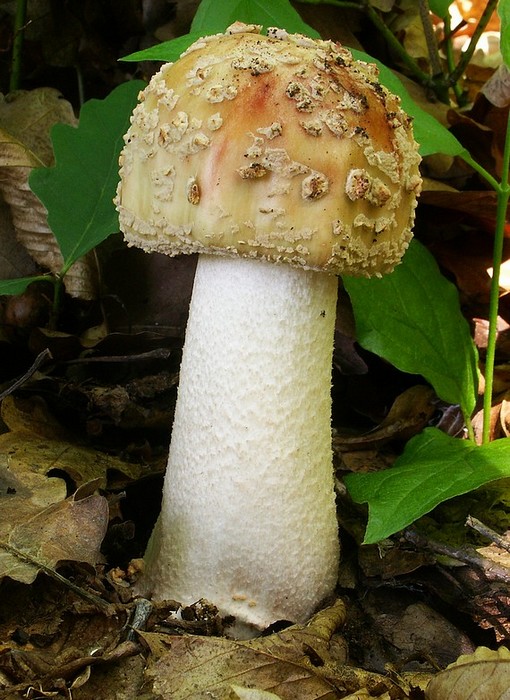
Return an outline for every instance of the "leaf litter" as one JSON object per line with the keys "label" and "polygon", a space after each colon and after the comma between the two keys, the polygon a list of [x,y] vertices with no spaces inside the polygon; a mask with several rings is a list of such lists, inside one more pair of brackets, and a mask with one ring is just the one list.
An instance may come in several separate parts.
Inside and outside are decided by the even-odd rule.
{"label": "leaf litter", "polygon": [[[347,496],[341,478],[346,473],[376,472],[398,460],[405,445],[427,425],[455,435],[455,407],[440,401],[422,378],[395,371],[353,342],[352,319],[342,319],[336,336],[345,331],[343,345],[337,344],[334,381],[335,446],[344,558],[339,587],[342,599],[319,613],[308,626],[288,628],[245,644],[223,637],[227,629],[206,603],[178,613],[178,603],[155,607],[140,630],[134,623],[131,587],[145,542],[125,533],[150,531],[147,502],[155,507],[173,410],[180,346],[186,315],[185,293],[172,309],[163,308],[157,291],[137,286],[147,271],[160,283],[157,261],[148,266],[137,257],[127,276],[130,284],[106,290],[104,302],[110,324],[78,301],[66,299],[64,334],[53,334],[32,319],[21,327],[12,305],[7,332],[0,339],[1,367],[13,367],[21,348],[31,348],[21,363],[22,382],[3,401],[4,433],[1,437],[0,484],[5,496],[0,526],[3,605],[0,609],[0,697],[142,699],[180,697],[183,682],[198,684],[184,697],[218,697],[268,700],[281,697],[453,699],[439,672],[426,696],[424,689],[436,671],[478,646],[508,643],[510,635],[507,588],[487,575],[488,560],[505,572],[509,563],[500,548],[466,527],[466,518],[474,512],[508,540],[508,486],[499,481],[440,506],[406,530],[369,545],[362,545],[367,512]],[[424,163],[434,179],[423,195],[417,235],[460,291],[463,315],[480,330],[479,350],[483,361],[483,312],[487,297],[494,198],[456,157],[430,157]],[[496,175],[501,158],[502,121],[481,96],[469,114],[457,115],[430,105],[422,90],[418,102],[450,124],[461,148],[480,149],[484,164]],[[503,328],[510,315],[507,294],[501,304],[500,363],[494,409],[493,437],[508,438],[509,348]],[[507,659],[488,656],[464,664],[477,681],[507,665]],[[4,153],[18,154],[24,167],[34,166],[21,135],[4,128]],[[463,358],[457,333],[444,349],[451,362],[473,367],[473,358]],[[50,346],[53,360],[29,372],[33,353]],[[101,341],[87,344],[84,339],[91,329],[103,329]],[[152,331],[150,336],[125,332],[132,322]],[[76,20],[62,25],[75,46]],[[22,299],[24,308],[40,302],[45,292]],[[16,377],[6,371],[1,378],[8,393]],[[401,29],[408,44],[418,26],[407,27]],[[126,286],[140,294],[126,304]],[[347,397],[347,409],[335,397],[335,390]],[[164,359],[151,354],[160,347],[168,351]],[[162,283],[171,296],[176,280]],[[65,582],[77,584],[85,598]],[[93,521],[83,528],[86,513]]]}

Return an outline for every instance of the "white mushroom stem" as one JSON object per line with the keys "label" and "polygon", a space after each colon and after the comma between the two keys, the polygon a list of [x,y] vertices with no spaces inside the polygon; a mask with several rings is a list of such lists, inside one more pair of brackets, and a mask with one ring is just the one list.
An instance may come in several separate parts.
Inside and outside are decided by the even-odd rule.
{"label": "white mushroom stem", "polygon": [[173,599],[188,605],[203,597],[218,606],[222,613],[237,616],[236,634],[244,637],[280,619],[303,623],[335,588],[339,553],[331,452],[331,367],[338,278],[328,274],[259,261],[202,255],[199,259],[186,334],[161,515],[146,554],[145,592],[157,599]]}

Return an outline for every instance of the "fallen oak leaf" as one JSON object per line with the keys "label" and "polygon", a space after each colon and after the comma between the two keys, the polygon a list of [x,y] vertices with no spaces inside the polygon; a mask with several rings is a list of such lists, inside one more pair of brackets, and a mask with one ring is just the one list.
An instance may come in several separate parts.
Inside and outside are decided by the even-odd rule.
{"label": "fallen oak leaf", "polygon": [[[72,497],[54,502],[42,507],[37,502],[39,494],[36,490],[31,493],[21,479],[17,482],[20,486],[19,490],[11,485],[15,482],[10,474],[10,486],[0,503],[0,578],[7,576],[23,583],[32,583],[40,570],[53,571],[60,561],[78,561],[94,565],[102,560],[100,546],[106,532],[108,520],[108,505],[105,498],[91,491],[97,487],[97,483],[87,484],[76,492]],[[0,468],[0,479],[4,474]]]}
{"label": "fallen oak leaf", "polygon": [[138,465],[128,463],[114,456],[105,454],[93,449],[71,443],[65,440],[52,439],[23,430],[18,430],[0,435],[0,467],[25,471],[35,471],[41,474],[62,474],[71,479],[76,488],[93,481],[97,483],[99,488],[105,488],[110,474],[121,474],[131,480],[139,478],[141,474],[141,469]]}
{"label": "fallen oak leaf", "polygon": [[318,698],[322,700],[332,700],[337,697],[335,684],[322,675],[326,664],[327,648],[333,633],[345,621],[345,609],[342,601],[337,601],[334,605],[315,615],[307,625],[291,627],[279,633],[246,642],[227,639],[196,636],[179,636],[140,632],[141,638],[146,642],[153,653],[149,659],[147,674],[153,685],[153,692],[159,696],[182,700],[190,697],[205,698],[214,693],[216,697],[232,697],[231,684],[246,688],[255,688],[272,693],[283,700],[299,697],[303,700]]}
{"label": "fallen oak leaf", "polygon": [[473,654],[460,656],[458,660],[436,675],[428,684],[425,694],[426,700],[464,700],[469,697],[478,700],[508,700],[510,696],[510,650],[502,647],[496,651],[480,646]]}
{"label": "fallen oak leaf", "polygon": [[[169,635],[139,631],[140,638],[146,643],[150,651],[146,673],[147,680],[152,682],[152,692],[158,697],[176,700],[205,699],[211,696],[225,698],[252,697],[239,694],[254,689],[261,700],[273,696],[285,700],[333,700],[358,691],[365,688],[376,693],[375,697],[386,697],[385,692],[391,690],[395,699],[405,697],[390,679],[375,673],[366,672],[347,665],[347,653],[343,639],[333,634],[344,624],[346,612],[342,601],[338,600],[331,606],[319,612],[305,625],[295,625],[274,634],[248,641],[193,635]],[[373,697],[367,694],[359,697]]]}

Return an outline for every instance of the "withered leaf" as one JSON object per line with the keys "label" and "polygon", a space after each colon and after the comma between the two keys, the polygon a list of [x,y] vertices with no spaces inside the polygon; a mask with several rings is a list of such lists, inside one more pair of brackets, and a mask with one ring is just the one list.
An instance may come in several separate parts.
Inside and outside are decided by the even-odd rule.
{"label": "withered leaf", "polygon": [[32,583],[41,567],[54,568],[58,562],[66,560],[86,562],[94,564],[101,560],[99,549],[106,530],[108,519],[108,506],[105,497],[85,492],[84,497],[78,492],[73,497],[65,499],[66,487],[61,479],[48,477],[29,468],[7,466],[3,464],[0,469],[0,578],[6,576],[25,583]]}
{"label": "withered leaf", "polygon": [[101,453],[93,449],[73,444],[66,441],[46,438],[24,431],[16,431],[0,435],[0,467],[6,467],[11,470],[15,469],[23,472],[30,470],[45,474],[52,470],[67,474],[77,487],[92,480],[97,480],[98,486],[103,488],[107,485],[108,471],[120,473],[131,479],[140,477],[140,469],[137,465],[127,463],[113,456]]}
{"label": "withered leaf", "polygon": [[341,451],[358,450],[366,450],[383,445],[393,439],[406,440],[420,432],[425,427],[436,410],[434,405],[435,393],[430,387],[423,385],[416,385],[406,390],[396,398],[385,419],[374,429],[362,435],[355,436],[338,434],[333,440],[333,447]]}
{"label": "withered leaf", "polygon": [[[340,601],[316,615],[308,625],[292,627],[279,633],[246,642],[241,642],[222,638],[169,636],[164,639],[169,647],[164,652],[159,636],[152,633],[140,633],[150,648],[158,651],[160,655],[158,659],[151,658],[147,673],[153,684],[153,692],[160,697],[178,700],[192,697],[197,700],[209,698],[213,694],[217,697],[253,697],[239,694],[238,688],[255,689],[260,694],[255,698],[267,698],[269,693],[283,700],[299,698],[306,700],[314,699],[331,700],[338,697],[335,684],[328,676],[334,674],[332,663],[330,643],[334,632],[343,622],[346,610]],[[345,661],[345,651],[342,646],[339,662]]]}
{"label": "withered leaf", "polygon": [[497,652],[484,647],[479,647],[474,654],[459,657],[459,659],[433,678],[426,689],[426,700],[465,700],[471,698],[478,700],[510,700],[510,651],[502,646]]}

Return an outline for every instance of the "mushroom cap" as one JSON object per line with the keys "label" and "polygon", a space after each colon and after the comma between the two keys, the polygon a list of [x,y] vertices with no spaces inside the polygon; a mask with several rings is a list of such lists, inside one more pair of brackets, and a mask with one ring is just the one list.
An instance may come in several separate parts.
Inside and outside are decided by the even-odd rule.
{"label": "mushroom cap", "polygon": [[120,160],[120,180],[116,202],[127,244],[170,255],[195,252],[259,258],[332,273],[369,276],[390,272],[400,260],[411,238],[416,201],[421,185],[418,149],[413,137],[411,120],[401,109],[400,100],[379,83],[377,66],[354,60],[350,52],[339,44],[270,29],[265,37],[259,27],[237,23],[224,34],[206,37],[194,43],[175,63],[164,65],[145,88],[135,109]]}

